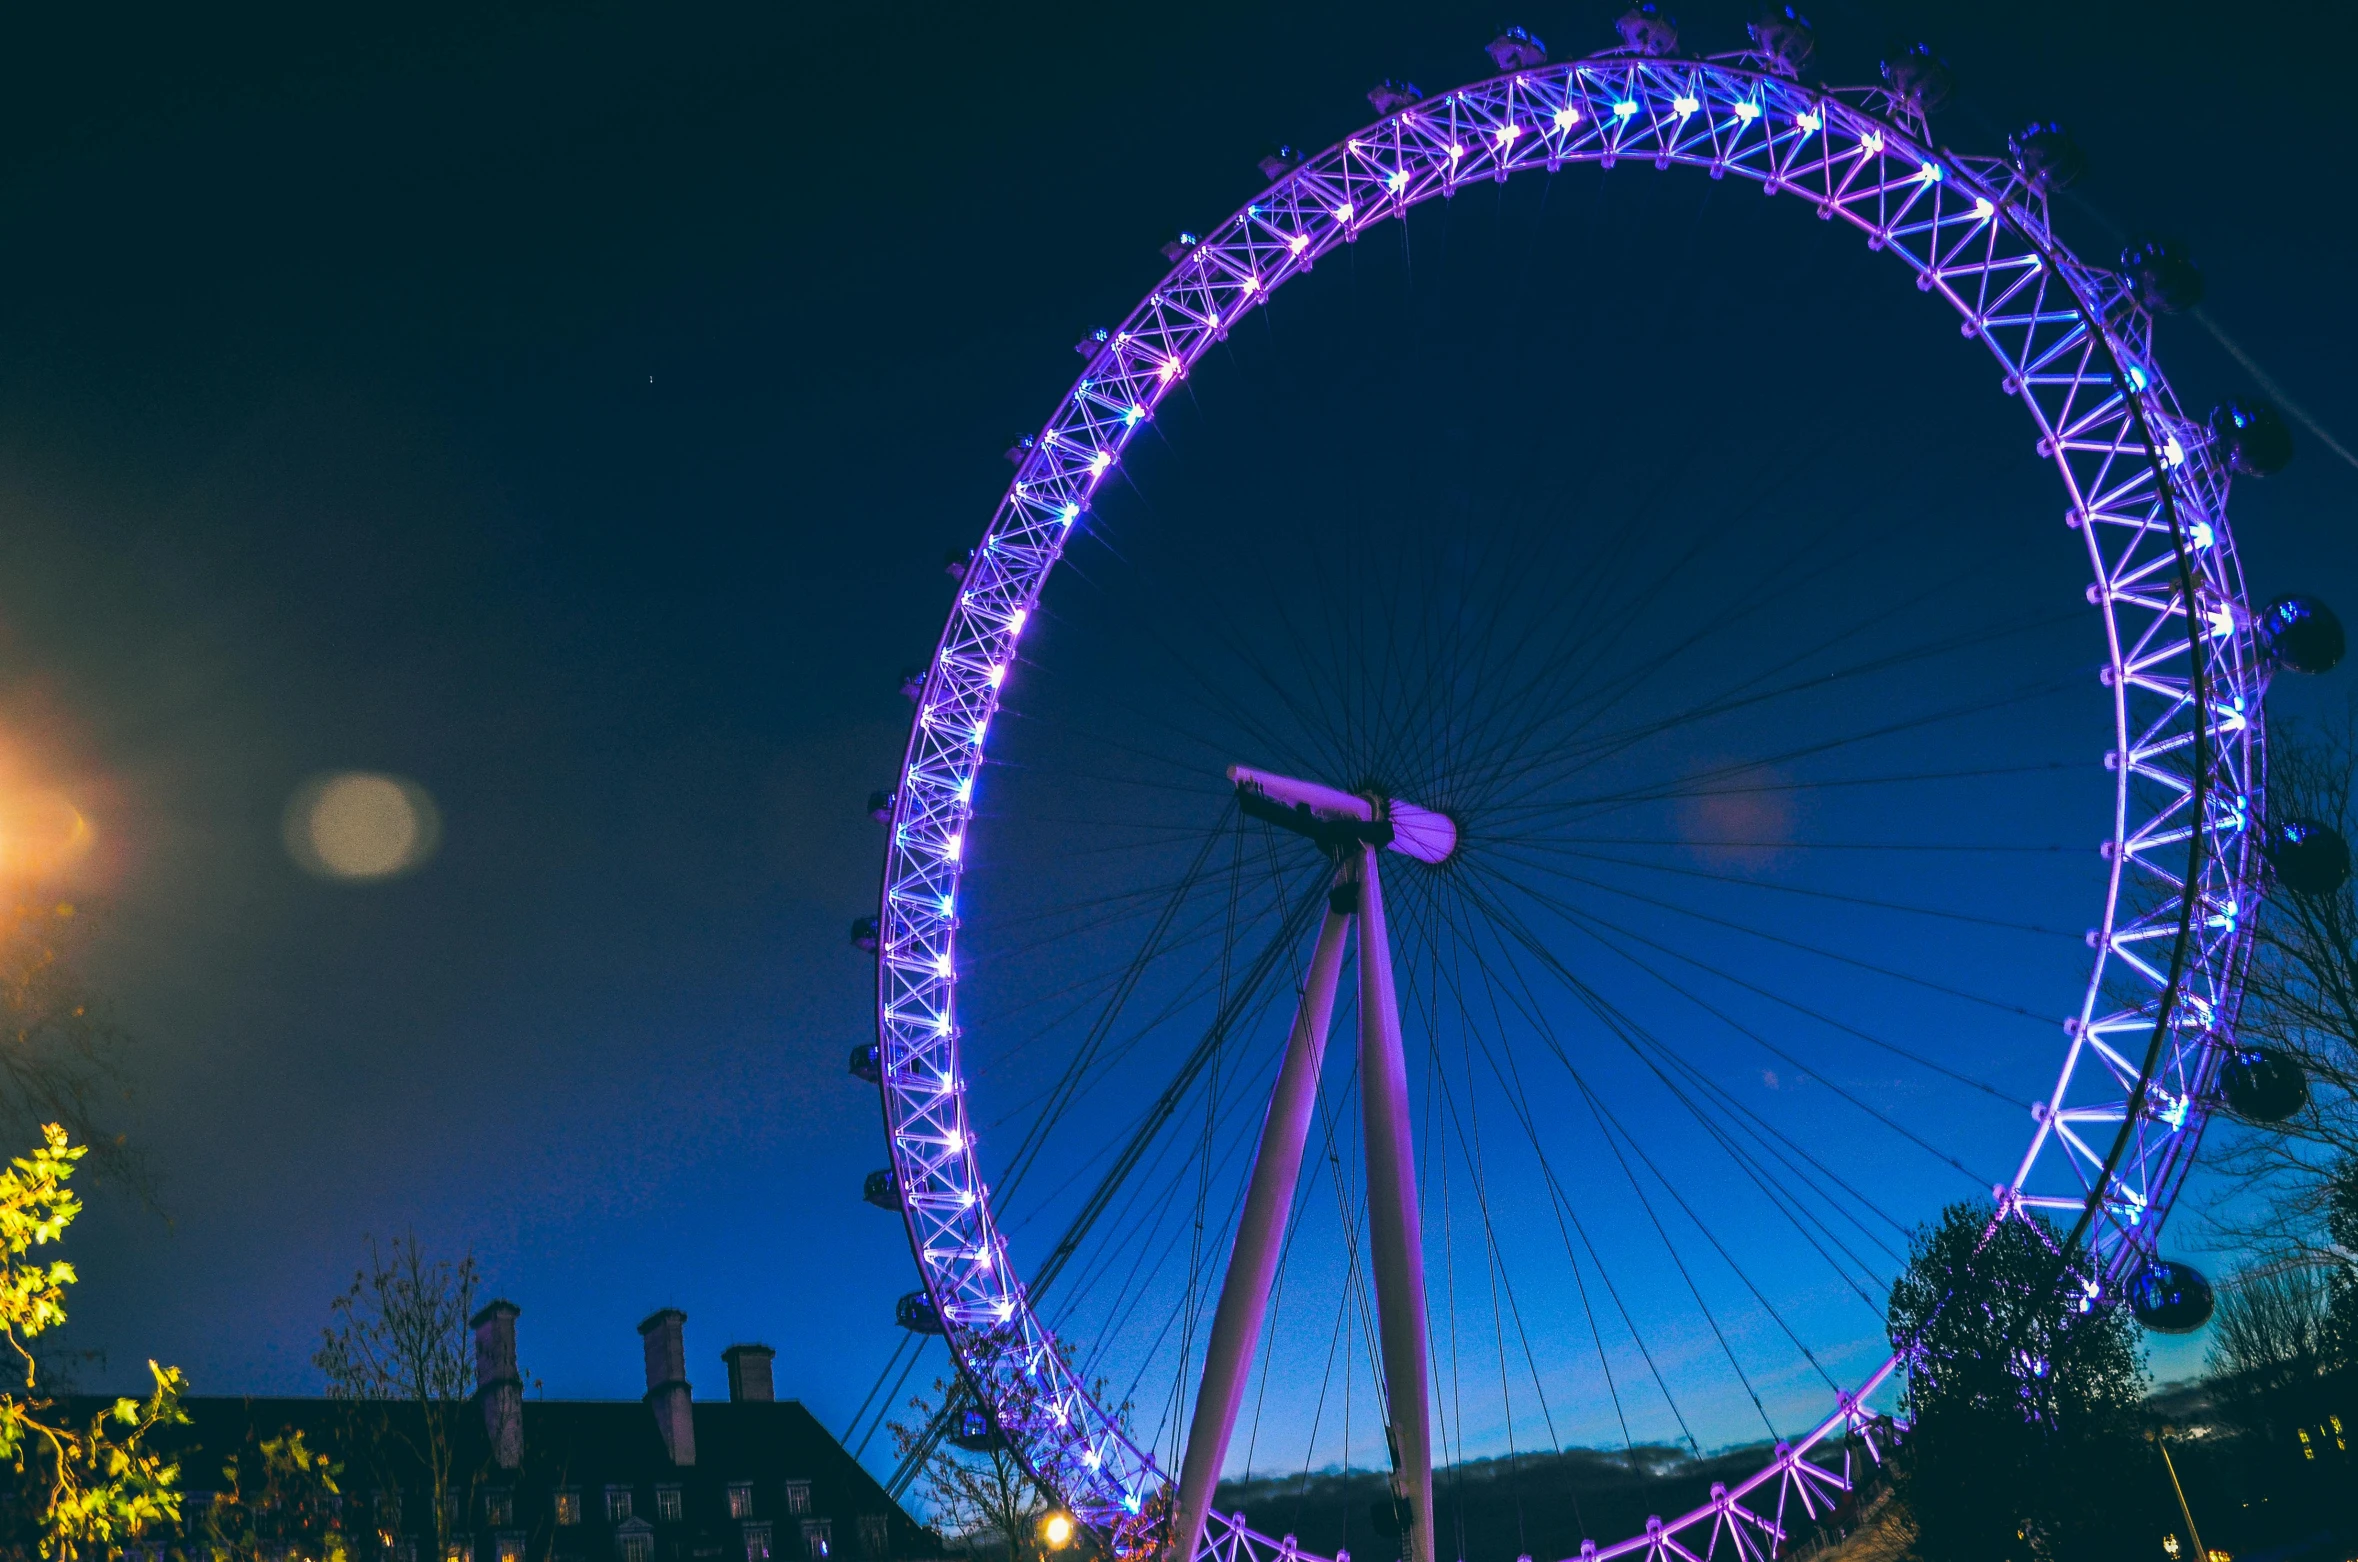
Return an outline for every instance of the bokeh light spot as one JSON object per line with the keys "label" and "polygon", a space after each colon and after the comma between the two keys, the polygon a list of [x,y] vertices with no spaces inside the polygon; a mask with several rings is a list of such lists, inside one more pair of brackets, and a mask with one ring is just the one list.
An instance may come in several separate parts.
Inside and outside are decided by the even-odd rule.
{"label": "bokeh light spot", "polygon": [[418,867],[431,856],[440,839],[439,813],[428,794],[417,783],[388,774],[345,772],[312,778],[297,790],[287,809],[283,829],[287,849],[300,866],[323,877],[347,881],[369,881],[389,878]]}

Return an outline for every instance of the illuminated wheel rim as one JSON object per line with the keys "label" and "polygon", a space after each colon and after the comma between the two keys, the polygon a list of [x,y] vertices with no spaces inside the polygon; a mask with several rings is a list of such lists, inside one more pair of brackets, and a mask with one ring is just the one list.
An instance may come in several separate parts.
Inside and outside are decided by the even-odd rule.
{"label": "illuminated wheel rim", "polygon": [[[975,552],[925,678],[894,802],[879,916],[878,1030],[885,1130],[921,1280],[962,1372],[1024,1464],[1083,1521],[1127,1553],[1155,1546],[1169,1476],[1074,1376],[1011,1271],[973,1148],[958,1025],[957,908],[964,840],[1001,681],[1066,539],[1140,423],[1237,320],[1340,243],[1470,181],[1624,158],[1747,178],[1859,230],[1959,313],[1961,333],[1988,346],[2059,477],[2092,570],[2087,599],[2103,614],[2113,723],[2110,864],[2086,988],[2012,1180],[1992,1190],[2002,1211],[2039,1211],[2081,1236],[2091,1297],[2113,1297],[2148,1263],[2206,1124],[2214,1076],[2236,1013],[2260,866],[2246,826],[2261,782],[2264,677],[2226,518],[2228,474],[2153,362],[2150,320],[2118,276],[2074,258],[2050,232],[2044,195],[1999,159],[1957,156],[1931,145],[1920,118],[1884,91],[1807,89],[1755,56],[1680,62],[1613,53],[1497,77],[1412,105],[1308,160],[1207,234],[1102,344],[1038,436]],[[1852,1433],[1876,1453],[1867,1398],[1900,1366],[1887,1359],[1743,1481],[1716,1488],[1707,1504],[1583,1555],[1769,1554],[1853,1486]],[[1239,1562],[1301,1553],[1215,1513],[1202,1546]]]}

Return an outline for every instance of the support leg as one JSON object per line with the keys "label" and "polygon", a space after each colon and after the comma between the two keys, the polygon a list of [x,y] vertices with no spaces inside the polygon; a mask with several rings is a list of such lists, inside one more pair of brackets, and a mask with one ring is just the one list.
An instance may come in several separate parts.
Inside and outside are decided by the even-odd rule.
{"label": "support leg", "polygon": [[1375,847],[1362,848],[1359,906],[1359,1055],[1368,1182],[1369,1225],[1393,1454],[1395,1493],[1409,1502],[1414,1519],[1405,1550],[1406,1562],[1435,1562],[1424,1277],[1420,1214],[1400,1025]]}
{"label": "support leg", "polygon": [[1299,1176],[1306,1139],[1316,1105],[1320,1072],[1336,999],[1350,915],[1347,909],[1348,870],[1321,928],[1302,989],[1295,1023],[1272,1095],[1213,1325],[1184,1457],[1168,1555],[1172,1562],[1192,1562],[1226,1453],[1263,1324]]}

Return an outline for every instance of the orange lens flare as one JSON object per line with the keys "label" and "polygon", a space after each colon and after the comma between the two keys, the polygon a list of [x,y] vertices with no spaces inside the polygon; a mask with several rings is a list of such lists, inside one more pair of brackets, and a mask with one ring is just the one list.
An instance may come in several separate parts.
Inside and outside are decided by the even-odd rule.
{"label": "orange lens flare", "polygon": [[90,822],[66,797],[54,791],[37,790],[18,793],[0,792],[0,877],[15,885],[51,879],[86,857],[96,840]]}

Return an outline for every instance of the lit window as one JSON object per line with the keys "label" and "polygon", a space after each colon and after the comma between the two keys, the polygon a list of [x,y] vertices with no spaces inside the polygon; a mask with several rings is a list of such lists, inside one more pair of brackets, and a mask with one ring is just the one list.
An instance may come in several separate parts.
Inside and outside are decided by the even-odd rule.
{"label": "lit window", "polygon": [[505,1527],[513,1524],[513,1495],[511,1491],[500,1489],[487,1490],[484,1497],[485,1522],[494,1528]]}
{"label": "lit window", "polygon": [[810,1562],[827,1562],[831,1555],[831,1522],[826,1519],[803,1519],[801,1526],[806,1555]]}
{"label": "lit window", "polygon": [[887,1515],[869,1514],[858,1517],[859,1544],[863,1558],[880,1559],[887,1555],[889,1548],[889,1519]]}
{"label": "lit window", "polygon": [[444,1547],[444,1562],[472,1562],[472,1547],[467,1539],[453,1539]]}
{"label": "lit window", "polygon": [[633,1507],[633,1495],[631,1487],[606,1487],[605,1496],[606,1519],[610,1523],[620,1523],[628,1521],[632,1517]]}
{"label": "lit window", "polygon": [[773,1526],[768,1522],[747,1522],[742,1527],[745,1562],[770,1562],[772,1552]]}
{"label": "lit window", "polygon": [[656,1490],[656,1518],[667,1523],[679,1523],[682,1516],[682,1493],[678,1486],[659,1486]]}
{"label": "lit window", "polygon": [[811,1509],[811,1483],[806,1480],[790,1480],[784,1483],[785,1510],[790,1515],[807,1515]]}
{"label": "lit window", "polygon": [[582,1521],[581,1494],[574,1490],[559,1490],[554,1495],[554,1520],[558,1526],[575,1526]]}
{"label": "lit window", "polygon": [[652,1550],[651,1536],[644,1533],[633,1533],[621,1536],[619,1549],[622,1562],[649,1562]]}
{"label": "lit window", "polygon": [[497,1537],[497,1562],[524,1562],[524,1538],[520,1533],[506,1532]]}
{"label": "lit window", "polygon": [[740,1520],[750,1518],[753,1512],[753,1496],[751,1483],[740,1482],[729,1484],[726,1490],[728,1517]]}

